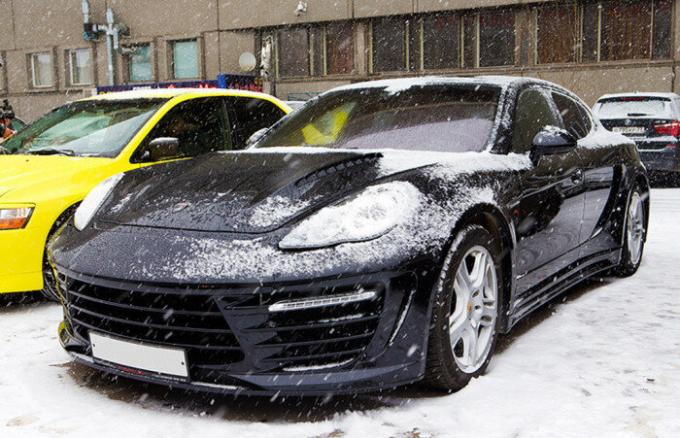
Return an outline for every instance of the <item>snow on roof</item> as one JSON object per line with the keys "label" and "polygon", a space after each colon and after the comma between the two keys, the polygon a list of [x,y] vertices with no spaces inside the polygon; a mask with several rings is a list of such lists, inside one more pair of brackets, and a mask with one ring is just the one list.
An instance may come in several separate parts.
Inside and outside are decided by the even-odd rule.
{"label": "snow on roof", "polygon": [[634,91],[636,92],[620,93],[606,94],[600,97],[598,101],[602,100],[611,99],[621,98],[626,97],[653,97],[660,98],[675,99],[680,98],[680,95],[670,92],[642,92]]}
{"label": "snow on roof", "polygon": [[492,85],[504,87],[514,82],[520,81],[524,78],[519,77],[501,76],[484,76],[462,77],[426,76],[414,77],[368,81],[355,83],[334,88],[331,92],[355,90],[379,88],[384,88],[386,92],[395,94],[413,87],[419,87],[435,85],[479,84]]}

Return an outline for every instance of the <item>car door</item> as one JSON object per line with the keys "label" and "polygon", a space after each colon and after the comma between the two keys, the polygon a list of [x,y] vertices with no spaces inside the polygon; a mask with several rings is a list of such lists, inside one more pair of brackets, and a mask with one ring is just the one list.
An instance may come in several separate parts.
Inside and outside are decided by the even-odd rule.
{"label": "car door", "polygon": [[584,206],[583,175],[580,164],[581,158],[576,148],[566,153],[538,156],[533,155],[533,140],[535,135],[547,126],[563,127],[549,91],[539,87],[529,87],[520,92],[516,104],[512,137],[512,150],[516,153],[532,155],[532,167],[521,174],[522,191],[516,207],[513,211],[518,242],[516,267],[517,279],[517,291],[520,295],[532,287],[548,279],[578,259],[578,250]]}
{"label": "car door", "polygon": [[564,94],[557,92],[553,92],[553,98],[562,117],[566,129],[579,140],[579,153],[581,157],[584,176],[585,206],[581,229],[580,244],[581,242],[580,258],[584,258],[602,251],[607,250],[617,245],[609,234],[601,234],[602,228],[607,221],[607,214],[612,211],[614,200],[613,186],[615,178],[622,176],[618,155],[614,152],[614,146],[598,145],[598,147],[589,147],[589,137],[593,135],[593,118],[589,110],[579,102]]}

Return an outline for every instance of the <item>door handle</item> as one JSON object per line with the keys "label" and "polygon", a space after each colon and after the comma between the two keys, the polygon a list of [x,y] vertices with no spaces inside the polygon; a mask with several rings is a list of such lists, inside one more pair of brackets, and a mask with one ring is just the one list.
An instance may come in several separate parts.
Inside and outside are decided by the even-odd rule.
{"label": "door handle", "polygon": [[577,169],[572,175],[571,178],[573,183],[576,184],[580,184],[583,182],[584,178],[584,173],[581,169]]}

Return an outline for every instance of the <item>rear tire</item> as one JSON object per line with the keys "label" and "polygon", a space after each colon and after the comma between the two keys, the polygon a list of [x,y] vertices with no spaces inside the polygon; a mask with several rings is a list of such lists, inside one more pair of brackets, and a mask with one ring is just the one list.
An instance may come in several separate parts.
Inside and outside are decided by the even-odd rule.
{"label": "rear tire", "polygon": [[644,198],[645,194],[637,184],[630,193],[627,207],[625,211],[626,216],[623,222],[623,242],[624,242],[620,264],[614,270],[614,274],[620,277],[626,277],[634,275],[640,266],[643,255],[647,232],[647,222]]}
{"label": "rear tire", "polygon": [[494,351],[499,330],[502,304],[502,287],[503,283],[502,272],[500,268],[501,250],[499,241],[482,227],[477,225],[473,225],[464,228],[455,238],[443,267],[432,308],[432,321],[428,345],[426,374],[422,383],[430,387],[451,392],[458,391],[467,385],[470,380],[483,374],[490,361]]}

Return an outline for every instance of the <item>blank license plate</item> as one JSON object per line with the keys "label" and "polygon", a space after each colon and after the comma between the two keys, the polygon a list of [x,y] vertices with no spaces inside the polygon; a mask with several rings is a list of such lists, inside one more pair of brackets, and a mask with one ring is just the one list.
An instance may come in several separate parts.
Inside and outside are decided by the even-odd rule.
{"label": "blank license plate", "polygon": [[90,332],[90,339],[93,357],[104,361],[145,371],[173,376],[188,378],[188,370],[185,351],[181,350],[154,346],[120,340]]}
{"label": "blank license plate", "polygon": [[644,134],[646,131],[645,127],[632,127],[628,126],[630,127],[615,127],[613,128],[613,132],[624,134]]}

